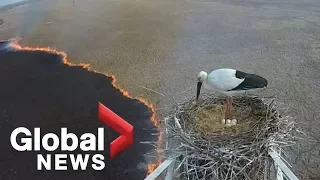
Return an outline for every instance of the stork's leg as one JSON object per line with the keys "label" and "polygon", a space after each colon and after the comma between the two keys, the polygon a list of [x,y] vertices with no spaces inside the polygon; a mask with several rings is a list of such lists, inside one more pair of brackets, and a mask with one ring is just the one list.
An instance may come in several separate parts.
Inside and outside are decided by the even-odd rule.
{"label": "stork's leg", "polygon": [[232,106],[231,97],[228,96],[227,99],[227,105],[225,118],[227,119],[231,119],[231,110]]}

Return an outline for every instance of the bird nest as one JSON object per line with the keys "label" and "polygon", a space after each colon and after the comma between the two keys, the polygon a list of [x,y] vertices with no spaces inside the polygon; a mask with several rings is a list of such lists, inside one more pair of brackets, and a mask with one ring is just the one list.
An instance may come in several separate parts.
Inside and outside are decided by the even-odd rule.
{"label": "bird nest", "polygon": [[234,97],[232,101],[232,119],[235,119],[232,124],[225,124],[225,97],[217,97],[213,95],[208,95],[207,98],[196,101],[192,100],[186,102],[178,105],[174,112],[165,119],[165,126],[170,138],[170,145],[176,148],[167,148],[167,154],[173,154],[180,158],[181,162],[177,169],[181,169],[179,175],[180,179],[206,180],[239,179],[262,179],[266,178],[270,168],[267,164],[270,159],[268,155],[269,148],[278,149],[284,146],[290,146],[294,144],[292,133],[294,128],[294,124],[290,117],[282,117],[278,112],[273,99],[268,102],[257,97],[249,96]]}

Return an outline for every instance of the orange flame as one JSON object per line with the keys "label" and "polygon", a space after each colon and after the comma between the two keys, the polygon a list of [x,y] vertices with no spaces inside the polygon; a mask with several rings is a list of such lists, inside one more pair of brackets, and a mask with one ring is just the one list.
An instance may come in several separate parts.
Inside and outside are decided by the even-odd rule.
{"label": "orange flame", "polygon": [[[105,74],[91,69],[89,64],[84,63],[74,64],[68,61],[66,53],[61,51],[56,50],[49,47],[34,47],[22,46],[18,44],[18,41],[22,39],[18,39],[11,44],[11,47],[15,49],[15,50],[28,51],[43,51],[49,53],[56,54],[60,56],[61,56],[62,60],[63,63],[69,66],[72,66],[81,67],[88,70],[89,71],[104,75],[111,78],[112,80],[112,85],[122,93],[122,95],[127,97],[131,99],[136,99],[138,100],[145,105],[151,110],[152,114],[150,118],[156,127],[159,127],[159,122],[156,117],[155,108],[153,104],[146,102],[148,101],[143,98],[139,97],[134,98],[134,97],[130,95],[130,93],[126,90],[117,86],[116,83],[116,79],[114,75],[110,74]],[[162,160],[160,155],[158,156],[160,156],[157,162],[148,164],[148,169],[147,173],[148,175],[152,173],[161,163]],[[163,136],[160,132],[160,136],[158,137],[158,141],[157,143],[159,148],[159,146],[163,139]]]}
{"label": "orange flame", "polygon": [[147,175],[151,174],[161,163],[159,162],[155,163],[152,163],[148,164],[148,168]]}
{"label": "orange flame", "polygon": [[[147,176],[148,175],[149,175],[159,166],[160,166],[163,161],[163,153],[162,151],[158,151],[156,162],[152,162],[148,164]],[[164,133],[162,132],[160,132],[160,134],[158,138],[157,144],[157,148],[159,149],[164,139]]]}

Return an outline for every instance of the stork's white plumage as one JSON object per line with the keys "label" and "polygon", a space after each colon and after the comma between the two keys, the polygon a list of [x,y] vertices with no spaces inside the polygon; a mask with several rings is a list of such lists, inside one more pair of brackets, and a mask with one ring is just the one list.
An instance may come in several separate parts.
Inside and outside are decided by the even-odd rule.
{"label": "stork's white plumage", "polygon": [[[203,85],[205,89],[218,91],[228,95],[235,93],[236,92],[243,92],[254,89],[264,88],[267,86],[268,82],[266,79],[258,75],[246,73],[238,70],[226,68],[222,68],[213,71],[208,74],[203,71],[199,72],[197,78],[198,78],[197,93],[197,99],[199,98],[200,92],[202,85]],[[232,99],[228,96],[227,101],[227,111],[230,115],[231,108],[231,104],[230,99]]]}

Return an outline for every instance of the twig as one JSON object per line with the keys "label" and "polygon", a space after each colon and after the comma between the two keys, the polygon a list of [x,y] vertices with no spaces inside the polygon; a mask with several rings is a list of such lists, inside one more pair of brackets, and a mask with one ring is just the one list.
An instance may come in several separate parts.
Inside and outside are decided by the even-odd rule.
{"label": "twig", "polygon": [[139,85],[140,87],[149,91],[153,92],[162,96],[165,97],[165,95],[164,94],[149,88]]}

